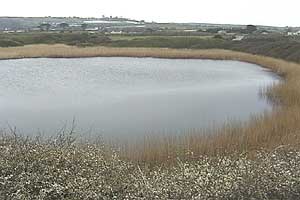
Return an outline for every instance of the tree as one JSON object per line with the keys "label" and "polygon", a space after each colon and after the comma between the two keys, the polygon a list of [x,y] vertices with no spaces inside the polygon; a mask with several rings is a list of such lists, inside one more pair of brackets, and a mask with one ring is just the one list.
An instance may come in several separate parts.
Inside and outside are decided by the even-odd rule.
{"label": "tree", "polygon": [[224,39],[222,35],[218,34],[216,34],[216,36],[215,34],[213,38],[216,39]]}
{"label": "tree", "polygon": [[84,32],[87,28],[88,26],[88,24],[84,23],[82,25],[81,23],[81,27]]}
{"label": "tree", "polygon": [[39,27],[41,31],[49,31],[51,26],[51,24],[47,23],[42,23],[42,25],[41,23]]}
{"label": "tree", "polygon": [[155,30],[151,28],[146,28],[145,32],[149,33],[153,33]]}
{"label": "tree", "polygon": [[69,24],[64,22],[62,24],[61,22],[58,26],[63,29],[64,32],[69,26]]}
{"label": "tree", "polygon": [[253,25],[247,25],[246,29],[248,33],[252,33],[256,31],[257,31],[257,27]]}

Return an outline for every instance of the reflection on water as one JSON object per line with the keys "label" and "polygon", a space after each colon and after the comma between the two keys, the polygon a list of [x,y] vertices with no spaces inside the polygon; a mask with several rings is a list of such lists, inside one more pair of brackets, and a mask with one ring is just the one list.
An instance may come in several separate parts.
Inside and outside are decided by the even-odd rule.
{"label": "reflection on water", "polygon": [[138,58],[83,58],[81,59],[32,59],[6,60],[0,61],[0,128],[7,128],[7,125],[16,126],[21,133],[30,134],[35,134],[39,131],[48,134],[53,134],[66,123],[71,123],[75,116],[77,131],[84,133],[88,131],[105,135],[121,136],[167,132],[178,132],[190,129],[208,128],[212,126],[220,125],[229,120],[247,120],[253,114],[271,110],[271,105],[264,99],[259,98],[259,89],[268,86],[279,80],[273,74],[256,65],[252,64],[234,61],[226,61],[170,59]]}

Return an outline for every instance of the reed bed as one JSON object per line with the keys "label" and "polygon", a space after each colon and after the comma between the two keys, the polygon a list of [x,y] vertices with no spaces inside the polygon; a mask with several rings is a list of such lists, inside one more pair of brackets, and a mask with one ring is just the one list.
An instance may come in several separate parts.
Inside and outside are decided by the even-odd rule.
{"label": "reed bed", "polygon": [[281,145],[294,145],[299,143],[300,129],[300,66],[299,64],[273,58],[226,50],[213,49],[209,50],[202,50],[155,48],[120,48],[98,47],[88,47],[82,48],[63,45],[31,45],[31,46],[7,48],[0,48],[0,59],[35,58],[43,57],[52,58],[75,58],[104,56],[145,57],[168,58],[195,59],[211,59],[234,60],[258,64],[273,71],[282,77],[284,81],[266,90],[264,94],[268,99],[274,103],[274,111],[253,117],[249,122],[241,124],[232,123],[226,124],[223,127],[208,131],[195,131],[184,134],[180,136],[151,137],[147,137],[144,141],[140,141],[134,144],[121,145],[119,149],[122,157],[133,161],[153,163],[161,163],[178,158],[183,159],[197,159],[203,155],[215,155],[226,154],[234,152],[250,152],[262,148],[271,150]]}

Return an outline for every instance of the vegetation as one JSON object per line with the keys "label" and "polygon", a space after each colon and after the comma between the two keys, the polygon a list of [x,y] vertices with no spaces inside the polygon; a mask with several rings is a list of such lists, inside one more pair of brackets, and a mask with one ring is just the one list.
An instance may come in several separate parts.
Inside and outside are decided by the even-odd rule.
{"label": "vegetation", "polygon": [[47,23],[42,23],[39,27],[41,31],[49,31],[51,27],[51,24]]}
{"label": "vegetation", "polygon": [[253,33],[253,32],[257,31],[257,27],[253,25],[247,25],[246,29],[249,33]]}
{"label": "vegetation", "polygon": [[224,49],[237,51],[261,55],[284,59],[289,61],[300,62],[300,38],[295,37],[275,36],[252,36],[245,39],[241,41],[232,41],[231,38],[226,39],[218,36],[213,38],[209,37],[176,37],[162,36],[160,37],[143,37],[137,38],[130,40],[126,39],[115,41],[105,44],[106,46],[121,47],[149,47],[172,48],[202,49]]}
{"label": "vegetation", "polygon": [[73,138],[68,135],[62,135],[47,141],[42,141],[38,138],[33,140],[14,135],[1,135],[0,140],[0,199],[7,199],[88,199],[298,199],[300,195],[300,186],[299,182],[300,172],[300,153],[297,149],[284,147],[278,148],[271,152],[260,151],[255,153],[254,159],[244,154],[212,157],[202,156],[195,162],[183,162],[179,160],[174,166],[166,168],[157,166],[153,168],[149,168],[124,161],[114,152],[107,154],[106,149],[100,142],[87,144],[74,144]]}
{"label": "vegetation", "polygon": [[64,22],[62,23],[61,23],[57,26],[60,27],[64,32],[68,27],[69,29],[69,24]]}
{"label": "vegetation", "polygon": [[[186,49],[224,49],[237,51],[273,57],[300,63],[300,37],[287,37],[279,35],[266,35],[268,36],[256,35],[248,36],[244,39],[240,41],[232,41],[232,37],[216,35],[207,36],[170,36],[136,35],[104,35],[100,33],[76,32],[67,32],[63,33],[53,32],[38,32],[34,33],[24,33],[0,34],[0,47],[9,47],[36,44],[59,44],[59,43],[78,46],[97,46],[120,47],[148,47]],[[82,24],[82,29],[87,29],[86,24]],[[47,24],[43,25],[43,29],[47,29]],[[66,30],[65,25],[63,30]]]}
{"label": "vegetation", "polygon": [[[103,44],[111,40],[109,38],[101,34],[91,34],[84,32],[76,32],[72,33],[72,32],[59,33],[39,32],[35,33],[25,33],[17,34],[19,33],[11,34],[0,34],[0,47],[4,47],[21,46],[33,44],[55,44],[59,43],[63,44],[81,46],[91,46]],[[61,26],[64,31],[68,28],[68,24],[62,22]],[[44,29],[48,28],[46,24],[42,26]]]}
{"label": "vegetation", "polygon": [[88,24],[84,23],[80,25],[82,26],[81,27],[84,32],[88,27]]}
{"label": "vegetation", "polygon": [[224,40],[213,38],[191,37],[183,36],[179,37],[159,36],[161,37],[158,36],[154,37],[142,37],[130,40],[120,40],[112,42],[107,44],[108,46],[117,47],[143,47],[176,48],[194,48],[198,45],[201,45],[201,48],[205,49],[210,48],[217,48],[223,46]]}

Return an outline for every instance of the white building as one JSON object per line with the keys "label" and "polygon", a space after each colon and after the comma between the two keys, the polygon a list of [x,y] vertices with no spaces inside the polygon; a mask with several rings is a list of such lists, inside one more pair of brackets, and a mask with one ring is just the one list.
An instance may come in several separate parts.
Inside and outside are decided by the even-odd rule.
{"label": "white building", "polygon": [[224,35],[228,33],[227,32],[226,30],[221,30],[217,32],[219,33],[218,34]]}
{"label": "white building", "polygon": [[234,39],[231,40],[235,41],[239,41],[243,40],[245,36],[241,35],[237,35],[237,37],[236,35]]}
{"label": "white building", "polygon": [[296,31],[298,32],[288,32],[287,35],[290,36],[300,36],[300,31]]}

